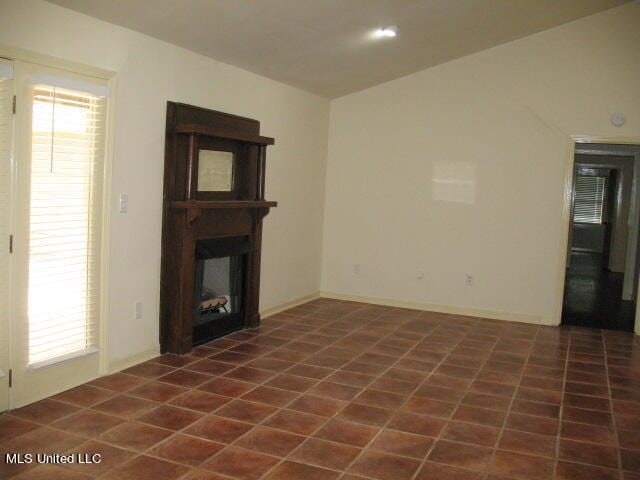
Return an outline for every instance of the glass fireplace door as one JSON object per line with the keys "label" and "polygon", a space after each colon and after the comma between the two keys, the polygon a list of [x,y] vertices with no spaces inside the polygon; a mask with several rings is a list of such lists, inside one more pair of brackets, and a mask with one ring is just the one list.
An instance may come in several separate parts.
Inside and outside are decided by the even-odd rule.
{"label": "glass fireplace door", "polygon": [[193,323],[193,344],[197,345],[244,327],[243,298],[244,300],[245,242],[241,240],[235,243],[231,240],[221,247],[216,241],[210,242],[206,245],[201,244],[197,251],[195,274],[195,281]]}

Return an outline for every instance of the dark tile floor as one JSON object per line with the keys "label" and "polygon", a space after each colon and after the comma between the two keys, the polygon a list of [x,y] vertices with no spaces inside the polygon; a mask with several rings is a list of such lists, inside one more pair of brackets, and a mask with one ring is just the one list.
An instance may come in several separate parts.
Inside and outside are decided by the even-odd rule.
{"label": "dark tile floor", "polygon": [[90,465],[8,465],[0,462],[0,478],[30,479],[187,480],[358,480],[510,480],[519,479],[640,480],[640,346],[633,334],[568,327],[544,327],[329,300],[318,300],[265,319],[259,331],[240,332],[198,348],[189,357],[167,355],[0,416],[0,452],[102,454],[102,463]]}
{"label": "dark tile floor", "polygon": [[624,274],[608,271],[605,267],[605,263],[602,254],[579,252],[572,252],[570,266],[566,273],[565,289],[563,302],[562,323],[568,325],[608,329],[632,332],[634,328],[635,318],[635,302],[622,300],[622,294]]}

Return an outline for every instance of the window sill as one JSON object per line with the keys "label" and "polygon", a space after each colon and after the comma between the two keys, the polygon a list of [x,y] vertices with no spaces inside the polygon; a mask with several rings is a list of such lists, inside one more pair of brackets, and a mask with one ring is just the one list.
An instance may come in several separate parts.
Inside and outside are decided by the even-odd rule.
{"label": "window sill", "polygon": [[29,364],[29,370],[35,371],[50,367],[73,360],[92,355],[98,353],[98,348],[89,348],[87,349],[81,350],[53,358]]}

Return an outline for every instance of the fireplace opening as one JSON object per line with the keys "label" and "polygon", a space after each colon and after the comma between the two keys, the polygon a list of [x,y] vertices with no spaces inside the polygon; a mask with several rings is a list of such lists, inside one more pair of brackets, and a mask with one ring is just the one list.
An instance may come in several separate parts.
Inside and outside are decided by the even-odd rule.
{"label": "fireplace opening", "polygon": [[197,242],[196,253],[193,325],[193,344],[197,345],[245,327],[244,298],[244,284],[246,264],[246,254],[253,250],[247,237],[230,237],[228,238],[202,240]]}

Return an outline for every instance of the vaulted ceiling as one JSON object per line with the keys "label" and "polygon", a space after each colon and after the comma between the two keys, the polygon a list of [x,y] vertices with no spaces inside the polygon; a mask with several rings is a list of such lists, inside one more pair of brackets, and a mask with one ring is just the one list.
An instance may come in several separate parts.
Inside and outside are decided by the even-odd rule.
{"label": "vaulted ceiling", "polygon": [[[334,98],[577,19],[625,3],[630,0],[48,0],[64,7],[141,32],[218,60],[321,95]],[[389,39],[371,38],[373,30],[395,24],[400,28],[397,37]]]}

